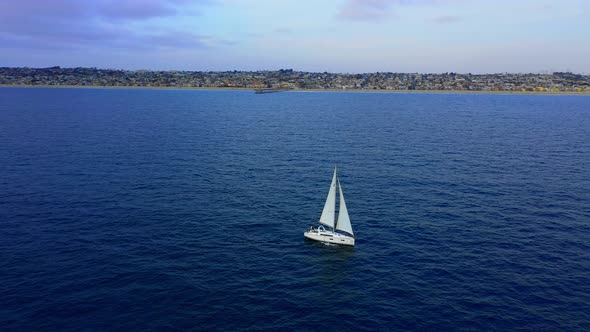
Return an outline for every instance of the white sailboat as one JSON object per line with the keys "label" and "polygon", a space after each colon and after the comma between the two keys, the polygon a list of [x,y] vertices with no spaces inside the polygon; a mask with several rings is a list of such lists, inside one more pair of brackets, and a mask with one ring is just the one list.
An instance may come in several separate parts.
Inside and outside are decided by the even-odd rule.
{"label": "white sailboat", "polygon": [[[337,175],[337,168],[335,167],[334,173],[327,198],[324,207],[323,211],[319,220],[320,226],[316,227],[311,226],[308,230],[304,232],[304,236],[309,239],[323,242],[344,245],[354,246],[355,239],[348,213],[341,185]],[[336,222],[336,196],[337,186],[339,193],[339,207],[338,218]]]}

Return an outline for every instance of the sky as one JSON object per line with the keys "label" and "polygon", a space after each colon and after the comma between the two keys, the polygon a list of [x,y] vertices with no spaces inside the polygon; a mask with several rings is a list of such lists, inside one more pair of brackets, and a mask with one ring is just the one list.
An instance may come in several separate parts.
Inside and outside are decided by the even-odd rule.
{"label": "sky", "polygon": [[351,73],[375,72],[466,73],[542,73],[558,71],[569,71],[586,74],[590,73],[590,1],[581,0],[268,0],[0,0],[0,67],[91,67],[116,69],[183,70],[209,71],[294,69],[300,71]]}

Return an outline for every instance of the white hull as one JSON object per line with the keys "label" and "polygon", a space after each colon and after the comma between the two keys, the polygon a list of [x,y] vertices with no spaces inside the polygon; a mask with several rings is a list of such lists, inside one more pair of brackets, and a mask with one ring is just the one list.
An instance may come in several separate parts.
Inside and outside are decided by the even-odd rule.
{"label": "white hull", "polygon": [[322,242],[342,245],[355,246],[355,240],[353,237],[330,231],[331,230],[322,230],[314,228],[304,232],[304,236],[309,239]]}

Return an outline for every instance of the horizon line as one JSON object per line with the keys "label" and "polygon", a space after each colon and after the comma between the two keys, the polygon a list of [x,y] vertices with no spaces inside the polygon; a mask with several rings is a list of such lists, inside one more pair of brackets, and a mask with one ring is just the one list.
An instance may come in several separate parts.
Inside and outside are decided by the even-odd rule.
{"label": "horizon line", "polygon": [[296,70],[291,68],[271,69],[243,70],[234,69],[220,70],[201,70],[167,69],[134,69],[90,67],[64,67],[57,65],[58,66],[40,67],[36,67],[24,66],[20,67],[0,66],[0,68],[9,69],[84,69],[107,70],[121,71],[138,72],[144,71],[147,72],[203,72],[207,73],[240,72],[277,72],[281,71],[286,72],[309,73],[327,74],[350,75],[375,74],[385,73],[398,74],[412,74],[447,75],[451,74],[460,75],[481,75],[520,74],[549,75],[557,73],[565,73],[586,76],[590,75],[590,73],[567,71],[551,71],[529,72],[489,72],[485,73],[457,72],[450,71],[444,72],[400,72],[385,71],[363,72],[340,72],[314,71]]}

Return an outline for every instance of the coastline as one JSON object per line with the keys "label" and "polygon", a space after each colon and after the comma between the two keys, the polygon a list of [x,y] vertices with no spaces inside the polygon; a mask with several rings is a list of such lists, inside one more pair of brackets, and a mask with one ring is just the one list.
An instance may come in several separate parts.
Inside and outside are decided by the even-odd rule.
{"label": "coastline", "polygon": [[[406,94],[497,94],[520,95],[565,95],[590,96],[590,92],[585,91],[581,92],[569,91],[493,91],[461,90],[387,90],[351,89],[288,89],[280,92],[329,92],[368,93],[383,93]],[[75,85],[16,85],[0,84],[0,88],[32,88],[81,89],[134,89],[157,90],[204,90],[227,91],[254,91],[256,88],[234,87],[193,87],[149,86],[97,86]]]}
{"label": "coastline", "polygon": [[381,93],[414,94],[494,94],[523,95],[575,95],[590,96],[590,92],[558,91],[560,92],[546,91],[492,91],[460,90],[362,90],[360,89],[356,90],[350,89],[346,90],[336,89],[295,89],[286,91],[303,92],[338,92],[361,93]]}

